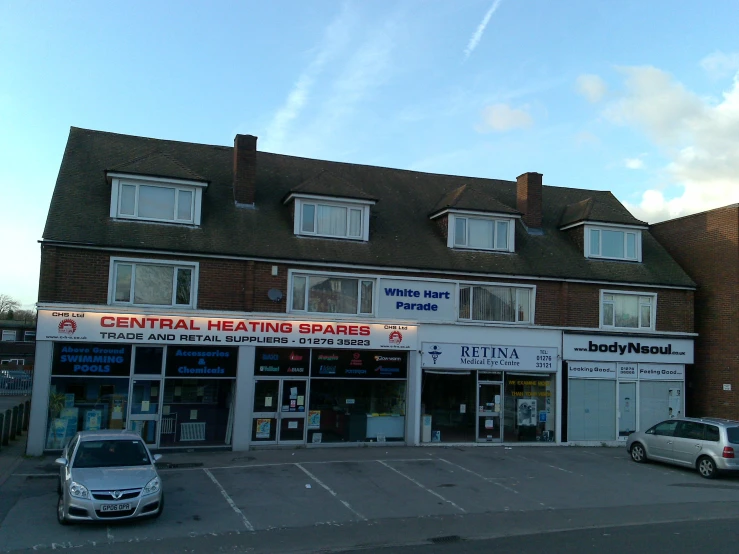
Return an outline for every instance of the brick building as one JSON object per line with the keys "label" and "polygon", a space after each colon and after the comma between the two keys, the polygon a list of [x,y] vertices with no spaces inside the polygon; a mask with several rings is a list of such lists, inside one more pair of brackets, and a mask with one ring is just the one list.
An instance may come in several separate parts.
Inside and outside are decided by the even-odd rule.
{"label": "brick building", "polygon": [[261,445],[396,442],[404,444],[541,441],[579,443],[623,441],[628,433],[683,410],[685,366],[693,361],[694,282],[654,238],[609,192],[542,185],[542,175],[526,172],[513,181],[432,174],[295,157],[257,151],[255,136],[237,135],[233,148],[136,137],[72,128],[49,211],[42,244],[36,374],[28,453],[58,449],[78,429],[133,427],[158,448],[224,447],[242,450]]}
{"label": "brick building", "polygon": [[716,417],[739,420],[739,345],[737,341],[739,332],[739,204],[729,206],[675,219],[651,226],[651,232],[680,264],[698,285],[695,295],[695,324],[699,337],[695,345],[695,364],[687,375],[688,391],[687,413],[696,417]]}

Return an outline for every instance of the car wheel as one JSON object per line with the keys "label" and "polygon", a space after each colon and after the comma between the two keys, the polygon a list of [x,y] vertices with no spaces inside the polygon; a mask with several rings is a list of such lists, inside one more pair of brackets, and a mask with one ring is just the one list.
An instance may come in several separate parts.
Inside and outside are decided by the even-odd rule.
{"label": "car wheel", "polygon": [[716,477],[718,472],[714,461],[710,457],[706,456],[703,456],[698,459],[697,464],[697,468],[701,476],[708,479],[712,479]]}
{"label": "car wheel", "polygon": [[637,442],[632,445],[630,451],[631,457],[634,462],[641,463],[645,462],[647,459],[646,453],[644,448],[641,444]]}
{"label": "car wheel", "polygon": [[64,499],[63,495],[59,495],[57,510],[57,519],[59,524],[63,525],[67,525],[70,523],[66,517],[64,510]]}

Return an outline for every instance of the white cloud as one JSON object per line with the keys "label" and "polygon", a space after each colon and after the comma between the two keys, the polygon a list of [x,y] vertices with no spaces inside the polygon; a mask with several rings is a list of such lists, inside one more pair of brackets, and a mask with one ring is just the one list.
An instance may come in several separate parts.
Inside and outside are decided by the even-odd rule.
{"label": "white cloud", "polygon": [[502,132],[518,128],[524,128],[533,125],[533,120],[529,113],[523,109],[519,109],[513,108],[506,104],[494,104],[483,109],[483,122],[476,127],[479,132],[496,131]]}
{"label": "white cloud", "polygon": [[739,70],[739,52],[729,53],[724,53],[720,51],[716,51],[702,59],[700,64],[705,71],[712,77],[717,78],[732,75]]}
{"label": "white cloud", "polygon": [[283,105],[275,114],[267,127],[263,142],[265,150],[279,151],[283,150],[285,141],[291,122],[299,116],[307,104],[311,90],[324,67],[342,51],[350,38],[356,15],[348,11],[346,3],[342,10],[326,29],[321,43],[311,61],[298,78],[294,86]]}
{"label": "white cloud", "polygon": [[576,83],[578,92],[586,98],[590,102],[595,103],[601,101],[607,92],[607,86],[601,77],[591,74],[583,74],[578,77]]}
{"label": "white cloud", "polygon": [[624,164],[626,168],[636,170],[644,168],[644,161],[639,158],[628,158],[624,160]]}
{"label": "white cloud", "polygon": [[498,8],[502,0],[494,0],[494,1],[473,34],[470,38],[467,46],[464,52],[465,58],[466,60],[476,48],[479,43],[486,28],[492,16]]}
{"label": "white cloud", "polygon": [[[626,78],[624,95],[606,108],[605,113],[611,121],[638,129],[650,138],[668,160],[668,164],[662,169],[663,186],[646,191],[638,204],[629,206],[639,218],[654,222],[702,211],[739,202],[739,75],[735,76],[731,87],[718,99],[706,98],[688,90],[671,75],[653,67],[632,67],[623,69]],[[677,187],[681,194],[668,198],[669,187]]]}

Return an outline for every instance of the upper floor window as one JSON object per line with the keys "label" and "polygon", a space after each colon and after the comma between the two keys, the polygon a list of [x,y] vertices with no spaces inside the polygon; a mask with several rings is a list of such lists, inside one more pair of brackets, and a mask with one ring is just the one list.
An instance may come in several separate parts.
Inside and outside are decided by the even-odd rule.
{"label": "upper floor window", "polygon": [[34,331],[25,331],[24,337],[24,341],[29,342],[35,341],[36,337],[36,332]]}
{"label": "upper floor window", "polygon": [[291,308],[293,312],[301,312],[367,315],[373,315],[373,300],[375,283],[374,279],[319,275],[292,274],[292,297]]}
{"label": "upper floor window", "polygon": [[514,227],[511,220],[454,215],[449,218],[453,221],[453,239],[452,243],[454,247],[486,250],[513,251],[513,233]]}
{"label": "upper floor window", "polygon": [[626,328],[635,329],[654,329],[656,294],[625,294],[606,291],[602,291],[601,314],[602,327]]}
{"label": "upper floor window", "polygon": [[109,304],[116,304],[154,306],[195,307],[198,263],[170,263],[144,260],[112,259],[111,264],[111,280],[109,300]]}
{"label": "upper floor window", "polygon": [[471,286],[461,285],[460,289],[459,304],[459,319],[463,320],[514,323],[528,323],[532,322],[531,311],[531,304],[533,297],[533,289],[503,286]]}
{"label": "upper floor window", "polygon": [[369,205],[358,203],[321,202],[310,199],[296,199],[295,233],[301,235],[317,236],[361,240],[368,240],[368,233]]}
{"label": "upper floor window", "polygon": [[637,261],[641,261],[641,231],[637,230],[622,230],[604,227],[602,228],[586,227],[585,234],[585,248],[587,257]]}
{"label": "upper floor window", "polygon": [[16,331],[14,330],[4,330],[2,331],[1,340],[3,341],[7,341],[12,342],[16,341]]}
{"label": "upper floor window", "polygon": [[196,225],[200,224],[202,191],[205,184],[196,182],[150,178],[137,178],[133,176],[121,176],[112,178],[113,186],[111,200],[111,217],[129,219]]}

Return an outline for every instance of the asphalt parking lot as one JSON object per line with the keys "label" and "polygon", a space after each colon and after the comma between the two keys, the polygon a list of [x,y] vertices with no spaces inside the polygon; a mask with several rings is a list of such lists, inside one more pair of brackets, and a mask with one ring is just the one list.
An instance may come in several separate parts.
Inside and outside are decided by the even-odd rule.
{"label": "asphalt parking lot", "polygon": [[0,552],[28,549],[41,550],[165,540],[177,537],[199,537],[244,534],[253,536],[290,529],[295,537],[310,537],[314,529],[323,529],[327,536],[340,536],[339,528],[359,530],[372,528],[372,537],[401,532],[401,522],[431,520],[424,533],[445,534],[444,522],[457,521],[483,522],[488,531],[497,527],[504,533],[514,524],[548,528],[555,523],[573,528],[605,512],[633,518],[638,514],[666,513],[689,506],[689,513],[715,513],[725,502],[735,516],[739,480],[736,476],[708,482],[692,471],[655,464],[634,464],[622,448],[529,447],[451,448],[393,448],[298,449],[164,455],[162,472],[167,508],[160,519],[124,523],[60,526],[56,520],[56,475],[52,458],[26,459],[0,490]]}

